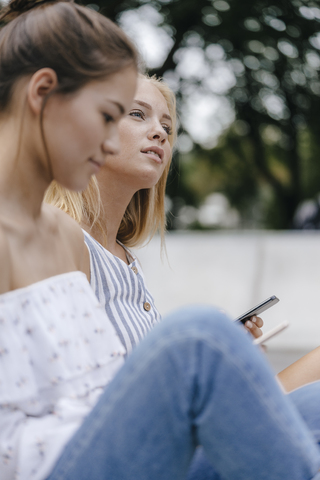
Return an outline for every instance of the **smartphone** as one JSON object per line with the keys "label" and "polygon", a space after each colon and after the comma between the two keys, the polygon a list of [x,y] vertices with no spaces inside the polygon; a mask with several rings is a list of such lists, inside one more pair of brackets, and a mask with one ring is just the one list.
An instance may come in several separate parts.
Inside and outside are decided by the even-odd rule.
{"label": "smartphone", "polygon": [[289,322],[286,321],[276,326],[276,327],[265,333],[261,336],[253,340],[253,344],[258,345],[256,344],[261,344],[263,343],[274,336],[279,333],[283,330],[288,327],[289,323]]}
{"label": "smartphone", "polygon": [[265,300],[253,308],[246,312],[242,315],[235,319],[235,322],[239,322],[244,323],[251,317],[257,315],[258,315],[277,303],[279,302],[279,299],[275,296],[271,296],[271,297]]}

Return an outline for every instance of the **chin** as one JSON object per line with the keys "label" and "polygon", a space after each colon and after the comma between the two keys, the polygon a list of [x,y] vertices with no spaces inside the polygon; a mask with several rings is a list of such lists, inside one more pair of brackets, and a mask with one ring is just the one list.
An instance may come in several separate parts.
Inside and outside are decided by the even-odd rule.
{"label": "chin", "polygon": [[142,189],[148,189],[154,187],[159,181],[162,175],[162,173],[160,177],[158,173],[159,172],[155,173],[154,171],[146,174],[141,179],[141,184],[143,184],[144,185],[139,188]]}
{"label": "chin", "polygon": [[87,187],[89,183],[90,179],[89,178],[87,182],[79,182],[67,180],[68,181],[57,179],[56,178],[57,183],[58,183],[63,187],[74,192],[79,193],[85,190]]}
{"label": "chin", "polygon": [[140,184],[136,186],[136,191],[143,190],[148,190],[153,188],[157,183],[158,182],[147,182],[143,183],[140,183]]}

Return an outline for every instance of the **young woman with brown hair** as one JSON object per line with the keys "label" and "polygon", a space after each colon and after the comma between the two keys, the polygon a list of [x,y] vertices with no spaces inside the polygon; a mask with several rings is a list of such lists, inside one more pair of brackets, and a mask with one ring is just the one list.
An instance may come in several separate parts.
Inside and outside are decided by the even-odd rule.
{"label": "young woman with brown hair", "polygon": [[[118,122],[131,106],[137,78],[137,52],[123,32],[109,20],[93,11],[70,2],[55,2],[15,0],[1,10],[0,53],[0,283],[0,447],[0,478],[45,478],[57,459],[62,448],[79,426],[83,415],[90,410],[100,386],[106,384],[120,365],[123,348],[111,325],[105,319],[105,314],[100,308],[83,272],[89,272],[82,231],[72,219],[59,210],[43,203],[43,194],[54,177],[66,187],[76,190],[85,189],[91,176],[100,170],[107,154],[115,154],[119,151]],[[95,372],[89,382],[85,380],[85,373],[90,368]],[[87,316],[92,318],[92,326],[86,320]],[[108,335],[108,346],[103,340]]]}

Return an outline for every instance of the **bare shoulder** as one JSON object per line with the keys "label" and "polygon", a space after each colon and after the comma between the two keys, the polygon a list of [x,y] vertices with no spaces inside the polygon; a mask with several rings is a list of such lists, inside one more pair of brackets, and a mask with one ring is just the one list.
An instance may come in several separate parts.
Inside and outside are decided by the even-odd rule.
{"label": "bare shoulder", "polygon": [[72,235],[72,240],[75,241],[83,242],[84,235],[81,228],[77,222],[67,214],[58,208],[54,206],[48,204],[44,204],[44,209],[46,210],[46,214],[52,223],[53,226],[64,232],[68,235]]}
{"label": "bare shoulder", "polygon": [[11,258],[9,244],[5,233],[0,222],[0,263],[1,267],[0,284],[0,294],[9,291],[11,287],[11,279],[12,275],[11,268]]}
{"label": "bare shoulder", "polygon": [[43,209],[44,207],[46,218],[48,219],[52,232],[68,244],[72,245],[73,249],[77,250],[82,248],[84,241],[84,236],[81,228],[76,221],[67,214],[56,207],[48,204],[44,204]]}
{"label": "bare shoulder", "polygon": [[56,207],[45,203],[44,207],[46,211],[45,213],[50,220],[52,227],[57,235],[61,240],[63,242],[64,248],[70,248],[70,254],[72,254],[79,269],[88,275],[89,267],[89,254],[84,242],[84,235],[82,229],[76,221],[67,214]]}

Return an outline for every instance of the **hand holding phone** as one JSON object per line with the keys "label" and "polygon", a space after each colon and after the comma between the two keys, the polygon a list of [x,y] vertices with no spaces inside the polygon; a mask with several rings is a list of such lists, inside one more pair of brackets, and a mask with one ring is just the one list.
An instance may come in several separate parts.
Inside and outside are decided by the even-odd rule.
{"label": "hand holding phone", "polygon": [[277,303],[279,302],[279,299],[275,296],[273,295],[259,304],[254,307],[246,312],[242,315],[235,319],[235,322],[239,322],[243,323],[243,324],[253,316],[254,316],[258,315]]}
{"label": "hand holding phone", "polygon": [[[253,316],[258,315],[277,303],[280,301],[276,296],[271,296],[242,315],[235,319],[236,322],[240,322],[244,324],[248,320]],[[279,333],[283,330],[288,327],[289,323],[287,321],[278,325],[274,328],[257,338],[253,340],[253,344],[261,344],[274,336]]]}

